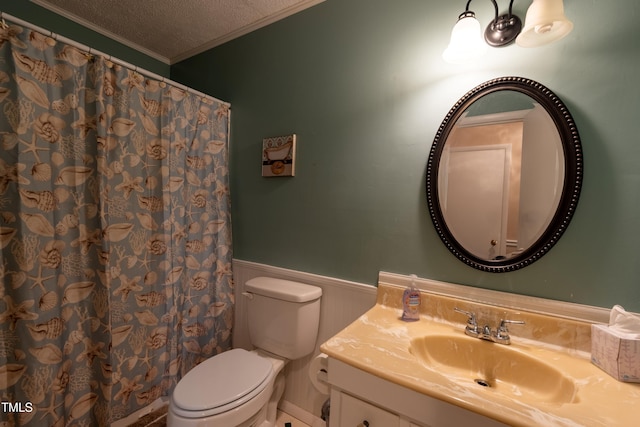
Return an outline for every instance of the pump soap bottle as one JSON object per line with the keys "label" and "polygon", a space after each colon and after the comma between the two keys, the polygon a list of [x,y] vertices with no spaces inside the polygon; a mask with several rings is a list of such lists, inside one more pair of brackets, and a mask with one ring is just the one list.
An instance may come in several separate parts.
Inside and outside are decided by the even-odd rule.
{"label": "pump soap bottle", "polygon": [[419,320],[420,307],[421,301],[421,297],[419,289],[415,286],[415,281],[417,277],[414,273],[410,276],[411,278],[411,285],[404,291],[403,296],[403,311],[402,315],[401,320],[406,321],[415,321]]}

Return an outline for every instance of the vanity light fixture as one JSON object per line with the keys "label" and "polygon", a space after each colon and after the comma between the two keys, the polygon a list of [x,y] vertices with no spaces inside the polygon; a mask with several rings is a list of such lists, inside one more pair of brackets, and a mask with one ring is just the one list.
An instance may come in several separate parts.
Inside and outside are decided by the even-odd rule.
{"label": "vanity light fixture", "polygon": [[481,56],[486,50],[486,46],[499,47],[507,46],[515,40],[520,47],[535,47],[550,43],[560,39],[567,35],[573,28],[573,24],[564,15],[563,0],[534,0],[527,12],[524,29],[520,18],[512,12],[514,0],[510,0],[508,13],[499,16],[499,9],[496,0],[491,0],[495,11],[495,17],[484,30],[484,41],[482,39],[480,22],[475,18],[475,13],[468,8],[472,0],[468,0],[464,12],[459,15],[458,20],[452,31],[450,43],[443,53],[443,57],[447,62],[456,63],[466,62]]}
{"label": "vanity light fixture", "polygon": [[564,13],[564,6],[562,0],[533,0],[532,4],[527,11],[525,23],[525,26],[515,42],[522,47],[536,47],[551,43],[561,39],[571,32],[573,28],[573,23],[567,19]]}

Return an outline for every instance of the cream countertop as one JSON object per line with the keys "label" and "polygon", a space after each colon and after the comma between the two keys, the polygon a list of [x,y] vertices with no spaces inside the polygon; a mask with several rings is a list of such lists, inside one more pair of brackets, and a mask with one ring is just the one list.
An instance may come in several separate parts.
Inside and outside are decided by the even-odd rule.
{"label": "cream countertop", "polygon": [[[494,307],[432,294],[423,294],[421,309],[421,320],[417,322],[404,322],[399,319],[402,288],[381,284],[378,289],[378,300],[375,306],[353,323],[321,346],[321,351],[334,358],[369,373],[413,390],[514,426],[568,426],[635,427],[640,425],[640,385],[616,381],[589,361],[590,327],[589,323]],[[428,334],[453,335],[464,335],[465,317],[452,311],[454,306],[479,313],[479,324],[483,325],[483,314],[492,320],[486,322],[495,326],[495,316],[526,321],[526,326],[511,326],[512,343],[509,350],[520,351],[553,366],[576,384],[576,392],[571,403],[547,403],[528,394],[517,396],[517,389],[510,395],[479,386],[470,378],[445,376],[425,367],[409,350],[411,340]],[[497,346],[502,344],[486,343]]]}

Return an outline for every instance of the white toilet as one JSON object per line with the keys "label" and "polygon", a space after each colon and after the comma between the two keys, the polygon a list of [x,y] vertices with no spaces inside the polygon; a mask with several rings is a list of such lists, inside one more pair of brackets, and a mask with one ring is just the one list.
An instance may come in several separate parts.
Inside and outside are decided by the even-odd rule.
{"label": "white toilet", "polygon": [[248,324],[251,341],[257,350],[233,349],[210,358],[192,369],[178,383],[171,397],[167,421],[168,427],[271,427],[275,425],[277,406],[284,390],[284,366],[288,361],[304,357],[314,351],[319,327],[321,288],[296,282],[266,277],[256,277],[246,282],[244,295],[248,298]]}

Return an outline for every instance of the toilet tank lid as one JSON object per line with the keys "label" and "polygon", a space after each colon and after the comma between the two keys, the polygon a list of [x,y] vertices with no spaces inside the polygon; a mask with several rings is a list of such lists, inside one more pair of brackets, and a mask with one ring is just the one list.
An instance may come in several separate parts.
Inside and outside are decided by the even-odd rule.
{"label": "toilet tank lid", "polygon": [[268,277],[256,277],[249,280],[245,283],[245,290],[260,295],[270,297],[286,301],[295,302],[307,302],[315,300],[321,297],[322,293],[322,289],[318,287],[302,283],[287,280]]}

